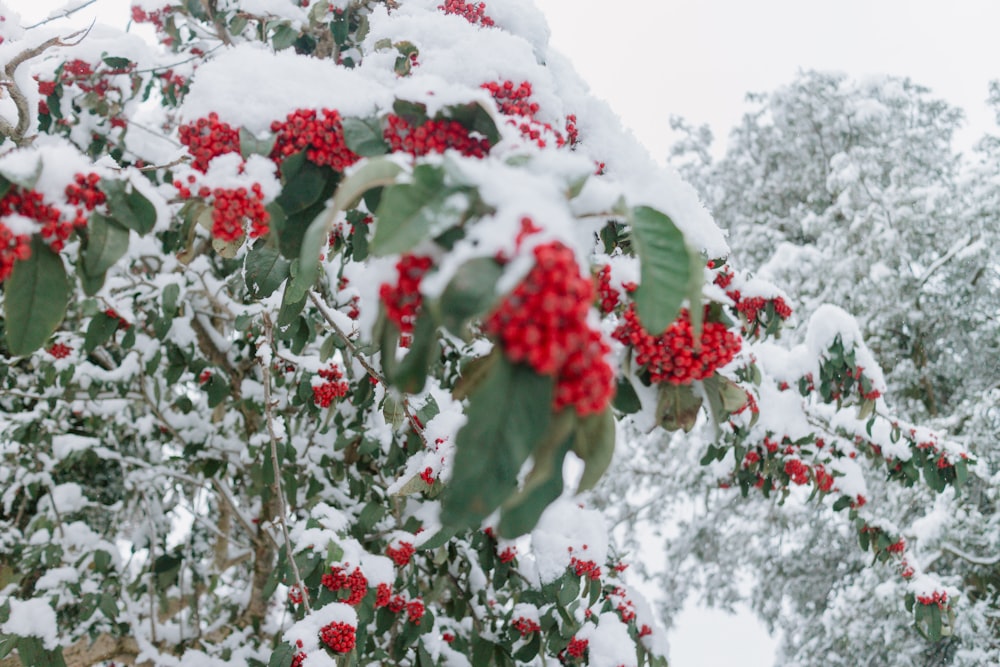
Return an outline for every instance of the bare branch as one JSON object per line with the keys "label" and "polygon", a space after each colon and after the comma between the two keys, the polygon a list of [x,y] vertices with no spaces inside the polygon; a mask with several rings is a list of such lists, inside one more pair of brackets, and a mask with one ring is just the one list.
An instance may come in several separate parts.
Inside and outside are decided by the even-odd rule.
{"label": "bare branch", "polygon": [[24,28],[26,30],[31,30],[56,20],[67,18],[73,14],[93,4],[97,0],[87,0],[86,2],[73,8],[64,10],[60,13],[49,17]]}

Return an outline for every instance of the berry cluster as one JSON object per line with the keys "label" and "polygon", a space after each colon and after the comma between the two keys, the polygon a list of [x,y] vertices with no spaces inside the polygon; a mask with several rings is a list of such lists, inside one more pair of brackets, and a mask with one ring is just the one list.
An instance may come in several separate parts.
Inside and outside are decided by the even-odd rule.
{"label": "berry cluster", "polygon": [[587,323],[587,316],[594,292],[593,282],[582,276],[572,251],[559,241],[534,247],[535,265],[524,280],[506,297],[484,325],[486,332],[498,338],[507,357],[515,363],[526,363],[540,374],[556,376],[555,411],[572,405],[581,416],[598,412],[607,405],[613,394],[613,372],[604,358],[610,349],[598,331],[590,329]]}
{"label": "berry cluster", "polygon": [[425,612],[425,606],[421,599],[417,598],[406,603],[405,607],[407,614],[407,620],[415,625],[419,625],[422,618]]}
{"label": "berry cluster", "polygon": [[274,121],[271,125],[271,131],[277,134],[271,157],[276,161],[280,162],[295,153],[304,151],[308,160],[320,166],[329,166],[338,171],[342,171],[361,159],[346,146],[340,114],[337,110],[323,109],[320,115],[316,110],[306,109],[299,109],[288,115],[285,121]]}
{"label": "berry cluster", "polygon": [[540,108],[536,102],[529,101],[532,94],[532,85],[526,81],[516,85],[510,79],[499,83],[495,82],[484,83],[481,87],[489,91],[496,102],[501,113],[512,118],[510,123],[517,126],[523,137],[535,142],[541,148],[546,148],[547,142],[543,135],[547,133],[555,137],[556,145],[560,147],[565,146],[567,142],[566,138],[549,123],[543,123],[535,118]]}
{"label": "berry cluster", "polygon": [[484,2],[475,3],[462,0],[445,0],[444,4],[437,7],[446,13],[458,15],[463,17],[471,23],[481,25],[485,27],[491,27],[495,25],[494,20],[485,14],[486,6]]}
{"label": "berry cluster", "polygon": [[809,466],[798,459],[792,458],[787,460],[784,467],[784,471],[790,478],[792,482],[798,485],[804,485],[809,483]]}
{"label": "berry cluster", "polygon": [[376,593],[375,608],[379,608],[388,606],[392,597],[392,593],[390,585],[386,583],[381,583],[377,585]]}
{"label": "berry cluster", "polygon": [[349,384],[343,380],[343,373],[337,364],[331,364],[328,368],[319,370],[318,375],[326,381],[319,385],[312,387],[314,403],[323,408],[327,408],[332,404],[334,400],[346,396],[349,391]]}
{"label": "berry cluster", "polygon": [[408,564],[415,553],[415,549],[412,543],[403,541],[399,543],[399,547],[394,547],[390,544],[386,549],[386,554],[396,565],[401,567]]}
{"label": "berry cluster", "polygon": [[[766,308],[769,300],[759,297],[751,297],[737,300],[736,309],[739,312],[746,318],[748,322],[753,322],[757,319],[760,312]],[[773,305],[776,314],[783,320],[788,319],[792,313],[791,307],[780,296],[770,300]]]}
{"label": "berry cluster", "polygon": [[484,158],[489,152],[490,145],[487,139],[473,137],[467,128],[457,121],[451,120],[428,120],[418,127],[414,127],[401,117],[390,113],[383,135],[393,152],[407,152],[415,157],[433,153],[442,153],[449,149],[453,149],[468,157]]}
{"label": "berry cluster", "polygon": [[612,313],[619,303],[620,295],[619,291],[610,285],[611,269],[609,265],[602,266],[597,275],[597,290],[600,310],[605,314]]}
{"label": "berry cluster", "polygon": [[348,623],[340,622],[333,622],[321,628],[320,637],[324,644],[332,651],[336,653],[348,653],[355,647],[356,641],[356,628]]}
{"label": "berry cluster", "polygon": [[596,580],[600,579],[602,573],[600,568],[594,560],[582,560],[572,556],[570,564],[576,576],[586,576],[592,580]]}
{"label": "berry cluster", "polygon": [[[212,218],[213,222],[212,237],[228,242],[235,241],[243,236],[246,219],[250,222],[250,237],[255,238],[265,235],[269,232],[270,215],[263,204],[263,194],[260,184],[254,183],[249,191],[243,187],[232,189],[217,188],[212,191],[213,201]],[[203,188],[203,192],[208,188]]]}
{"label": "berry cluster", "polygon": [[404,347],[408,346],[411,338],[418,312],[422,304],[422,296],[419,290],[422,278],[432,266],[431,257],[403,254],[396,265],[398,279],[395,285],[385,283],[381,285],[379,294],[386,310],[386,317],[393,322],[402,334],[400,344]]}
{"label": "berry cluster", "polygon": [[579,639],[573,636],[570,640],[566,648],[566,654],[572,658],[583,658],[589,645],[589,641],[586,639]]}
{"label": "berry cluster", "polygon": [[74,182],[66,187],[65,194],[67,203],[74,206],[82,206],[88,211],[93,211],[97,206],[106,203],[106,195],[96,187],[100,180],[100,176],[95,173],[84,174],[79,173],[74,175]]}
{"label": "berry cluster", "polygon": [[615,331],[613,335],[619,341],[633,348],[637,365],[648,369],[651,382],[666,382],[677,385],[685,384],[708,377],[718,368],[728,364],[741,348],[740,338],[729,332],[723,324],[715,322],[704,322],[700,342],[700,349],[695,349],[692,327],[688,310],[682,310],[680,316],[658,338],[645,330],[639,320],[633,303],[624,314],[624,322]]}
{"label": "berry cluster", "polygon": [[368,581],[359,568],[355,568],[350,574],[346,574],[346,568],[339,566],[330,566],[330,572],[323,575],[321,579],[321,584],[332,592],[338,592],[342,590],[349,590],[349,595],[343,602],[354,607],[360,603],[367,593],[368,587]]}
{"label": "berry cluster", "polygon": [[238,153],[240,149],[238,131],[225,122],[221,122],[215,112],[211,112],[207,118],[202,118],[179,128],[179,139],[193,157],[192,167],[207,173],[209,162],[217,156],[228,153]]}
{"label": "berry cluster", "polygon": [[[77,207],[73,218],[68,220],[58,208],[45,202],[43,195],[34,190],[12,185],[0,201],[0,218],[18,214],[41,224],[40,234],[55,252],[60,252],[73,231],[87,225],[86,212],[105,202],[106,197],[96,186],[100,179],[96,174],[75,174],[75,182],[66,187],[65,195],[67,203]],[[0,282],[8,277],[15,261],[30,257],[30,236],[14,234],[0,222]]]}
{"label": "berry cluster", "polygon": [[946,608],[948,605],[948,596],[946,592],[942,591],[935,591],[930,595],[921,595],[916,598],[918,603],[929,606],[935,605],[942,609]]}
{"label": "berry cluster", "polygon": [[535,632],[540,632],[541,628],[538,622],[524,617],[519,617],[512,622],[512,627],[519,632],[522,637]]}
{"label": "berry cluster", "polygon": [[15,261],[28,259],[31,253],[30,248],[30,237],[26,235],[15,235],[6,225],[0,224],[0,283],[11,275]]}
{"label": "berry cluster", "polygon": [[57,359],[66,358],[72,352],[72,348],[62,343],[55,343],[47,351],[51,356]]}
{"label": "berry cluster", "polygon": [[516,559],[517,555],[517,550],[516,546],[507,546],[503,551],[498,553],[498,557],[501,563],[509,563]]}

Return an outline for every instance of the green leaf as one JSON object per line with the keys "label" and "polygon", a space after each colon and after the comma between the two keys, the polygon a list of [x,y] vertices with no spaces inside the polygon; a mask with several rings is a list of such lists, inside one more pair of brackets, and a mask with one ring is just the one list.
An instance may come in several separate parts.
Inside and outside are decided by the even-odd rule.
{"label": "green leaf", "polygon": [[307,297],[303,296],[297,300],[293,298],[291,294],[290,285],[287,284],[277,318],[277,324],[279,328],[285,329],[295,322],[305,305]]}
{"label": "green leaf", "polygon": [[[276,200],[286,215],[291,215],[305,210],[320,200],[332,171],[308,161],[304,161],[286,182],[281,193]],[[292,158],[287,161],[291,162]]]}
{"label": "green leaf", "polygon": [[248,253],[245,262],[245,276],[247,288],[251,297],[257,299],[269,297],[289,275],[289,269],[291,262],[283,257],[277,247],[259,239]]}
{"label": "green leaf", "polygon": [[394,184],[397,176],[403,171],[399,165],[387,158],[375,158],[366,161],[362,166],[354,171],[340,183],[335,195],[335,205],[337,209],[343,211],[354,207],[363,195],[371,189]]}
{"label": "green leaf", "polygon": [[299,36],[299,32],[288,24],[284,23],[277,26],[271,38],[271,46],[276,51],[280,51],[288,48],[292,46]]}
{"label": "green leaf", "polygon": [[118,328],[119,324],[118,318],[111,317],[102,312],[95,315],[88,326],[84,342],[84,352],[89,353],[109,340]]}
{"label": "green leaf", "polygon": [[342,120],[345,143],[350,150],[362,157],[371,157],[386,154],[389,150],[384,140],[382,132],[377,119],[364,119],[349,117]]}
{"label": "green leaf", "polygon": [[584,471],[579,483],[577,493],[592,489],[609,466],[612,460],[615,447],[615,421],[611,408],[607,408],[603,412],[585,417],[579,421],[573,443],[573,450],[585,463]]}
{"label": "green leaf", "polygon": [[223,374],[213,372],[204,387],[208,396],[208,407],[213,408],[220,404],[230,393],[231,388],[229,383]]}
{"label": "green leaf", "polygon": [[180,294],[180,286],[176,283],[170,283],[164,287],[161,297],[163,311],[165,316],[172,317],[176,314],[178,307],[178,301]]}
{"label": "green leaf", "polygon": [[255,135],[244,128],[239,128],[239,143],[241,156],[246,159],[253,155],[260,155],[266,157],[270,156],[276,142],[277,135],[264,139],[258,139]]}
{"label": "green leaf", "polygon": [[[293,175],[275,202],[282,211],[284,219],[276,229],[282,254],[289,259],[299,259],[304,253],[304,238],[313,226],[319,224],[322,228],[328,216],[323,214],[325,210],[329,213],[326,203],[333,194],[338,184],[338,175],[330,169],[318,166],[310,162],[305,162]],[[322,242],[319,246],[310,250],[315,252],[316,262],[326,242]],[[314,238],[319,231],[314,229],[310,238]]]}
{"label": "green leaf", "polygon": [[482,257],[469,260],[459,267],[441,295],[439,305],[442,324],[453,334],[461,336],[463,327],[467,321],[490,311],[497,300],[496,285],[504,270],[494,259]]}
{"label": "green leaf", "polygon": [[690,251],[681,232],[668,216],[652,208],[642,206],[632,209],[631,222],[634,245],[640,260],[640,284],[633,295],[638,316],[646,330],[654,336],[660,335],[676,318],[684,299],[691,291],[690,284],[693,279],[702,280],[700,275],[692,276]]}
{"label": "green leaf", "polygon": [[500,139],[500,133],[490,113],[478,102],[446,107],[446,115],[462,124],[466,128],[482,135],[488,140],[491,146],[496,144]]}
{"label": "green leaf", "polygon": [[107,57],[102,58],[103,62],[113,69],[118,70],[122,70],[127,69],[131,62],[128,58],[107,56]]}
{"label": "green leaf", "polygon": [[641,409],[641,402],[630,380],[626,377],[622,376],[617,383],[613,406],[616,409],[626,414],[633,414],[637,412]]}
{"label": "green leaf", "polygon": [[133,230],[142,235],[146,234],[152,230],[156,221],[156,210],[152,203],[129,183],[119,180],[101,179],[100,188],[106,195],[110,216],[126,228]]}
{"label": "green leaf", "polygon": [[5,330],[8,350],[14,356],[27,355],[41,347],[61,323],[68,304],[70,288],[62,260],[40,237],[34,236],[31,243],[31,255],[28,259],[17,261],[4,287]]}
{"label": "green leaf", "polygon": [[432,317],[425,311],[418,318],[415,324],[412,341],[408,352],[391,374],[387,372],[385,378],[404,393],[415,394],[422,391],[426,382],[428,368],[435,357],[433,353],[436,347],[437,338],[436,334],[437,330]]}
{"label": "green leaf", "polygon": [[291,645],[284,643],[278,646],[272,653],[267,667],[291,667],[292,662],[297,652]]}
{"label": "green leaf", "polygon": [[555,448],[549,448],[543,457],[536,450],[536,463],[529,476],[529,482],[525,489],[504,506],[498,528],[501,535],[507,538],[513,538],[527,533],[534,528],[545,509],[562,494],[564,484],[562,470],[563,464],[573,439],[564,436]]}
{"label": "green leaf", "polygon": [[374,236],[371,242],[371,250],[374,255],[379,256],[406,252],[435,232],[443,231],[443,222],[458,222],[465,211],[465,206],[459,206],[452,196],[460,189],[444,186],[444,173],[441,168],[429,165],[421,165],[414,170],[413,183],[390,186],[385,189],[376,213],[377,221]]}
{"label": "green leaf", "polygon": [[123,256],[128,249],[129,241],[129,230],[113,220],[98,213],[93,213],[90,218],[88,224],[88,237],[86,247],[82,253],[84,271],[91,277],[101,276]]}
{"label": "green leaf", "polygon": [[456,453],[453,476],[443,495],[442,519],[445,526],[475,526],[516,491],[518,472],[548,428],[555,383],[551,377],[538,375],[529,366],[511,364],[501,356],[497,358],[488,374],[471,398],[467,412],[468,421],[456,437]]}

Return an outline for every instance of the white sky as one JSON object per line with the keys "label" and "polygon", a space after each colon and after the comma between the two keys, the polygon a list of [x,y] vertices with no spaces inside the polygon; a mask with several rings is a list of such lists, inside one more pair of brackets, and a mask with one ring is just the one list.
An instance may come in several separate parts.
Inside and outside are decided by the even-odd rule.
{"label": "white sky", "polygon": [[[682,115],[694,124],[709,123],[716,136],[715,154],[724,148],[725,138],[744,112],[746,91],[768,91],[790,81],[799,69],[832,69],[859,77],[874,74],[906,75],[966,111],[970,127],[958,137],[963,150],[994,125],[985,103],[988,81],[1000,77],[1000,1],[996,0],[784,0],[630,0],[626,2],[587,0],[536,0],[549,19],[553,44],[570,58],[596,95],[605,99],[657,159],[663,160],[673,139],[668,129],[669,115]],[[732,619],[725,614],[690,608],[671,635],[672,667],[709,667],[738,664],[749,667],[770,666],[774,643],[748,613]],[[64,4],[61,0],[7,0],[29,24]],[[127,0],[100,0],[83,14],[123,26]]]}

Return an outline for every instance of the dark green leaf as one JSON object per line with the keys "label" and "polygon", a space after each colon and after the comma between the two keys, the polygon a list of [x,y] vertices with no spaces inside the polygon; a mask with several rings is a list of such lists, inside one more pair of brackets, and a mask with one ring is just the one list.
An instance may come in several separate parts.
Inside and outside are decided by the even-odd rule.
{"label": "dark green leaf", "polygon": [[163,311],[165,316],[172,317],[176,314],[178,307],[178,301],[180,294],[180,289],[178,283],[170,283],[164,287],[161,297]]}
{"label": "dark green leaf", "polygon": [[101,190],[106,194],[109,213],[112,218],[125,227],[143,235],[151,231],[156,223],[156,211],[154,206],[147,198],[125,181],[102,179],[100,183]]}
{"label": "dark green leaf", "polygon": [[459,267],[441,295],[440,302],[441,322],[447,329],[456,335],[462,336],[462,329],[467,321],[490,311],[497,300],[496,285],[503,271],[502,267],[493,259],[484,257],[470,260]]}
{"label": "dark green leaf", "polygon": [[[328,169],[305,160],[286,182],[281,193],[276,199],[285,214],[290,216],[308,208],[320,200],[332,172]],[[297,156],[288,159],[289,162]]]}
{"label": "dark green leaf", "polygon": [[690,254],[683,235],[668,216],[652,208],[641,206],[633,209],[631,219],[634,246],[639,257],[641,282],[633,296],[636,306],[637,313],[645,329],[655,336],[659,335],[676,319],[685,296],[690,292],[690,284],[693,279],[702,280],[700,275],[692,276]]}
{"label": "dark green leaf", "polygon": [[456,453],[453,476],[443,496],[442,521],[447,526],[475,526],[494,510],[516,490],[518,472],[546,430],[550,421],[554,382],[551,377],[538,375],[530,367],[512,364],[502,357],[498,357],[488,375],[470,399],[467,423],[456,436]]}
{"label": "dark green leaf", "polygon": [[283,643],[274,650],[268,663],[268,667],[291,667],[292,662],[297,652],[291,645]]}
{"label": "dark green leaf", "polygon": [[434,359],[434,351],[437,346],[437,329],[431,316],[425,310],[418,318],[414,328],[413,338],[408,352],[395,369],[391,376],[387,375],[387,380],[405,393],[414,394],[421,392],[426,382],[428,368]]}
{"label": "dark green leaf", "polygon": [[219,373],[212,373],[209,379],[204,386],[208,396],[208,407],[213,408],[220,404],[229,394],[231,388],[225,376]]}
{"label": "dark green leaf", "polygon": [[99,313],[92,318],[85,335],[84,352],[89,353],[109,340],[118,328],[119,324],[118,318],[110,316],[104,313]]}
{"label": "dark green leaf", "polygon": [[259,239],[248,253],[245,262],[245,275],[247,287],[251,297],[256,299],[269,297],[278,288],[288,275],[291,262],[283,257],[277,247]]}
{"label": "dark green leaf", "polygon": [[527,533],[534,528],[545,509],[561,495],[564,486],[562,470],[564,460],[572,442],[571,438],[563,437],[557,446],[548,450],[542,458],[536,450],[536,464],[529,476],[531,485],[516,496],[509,504],[504,506],[498,528],[501,535],[507,538],[513,538]]}
{"label": "dark green leaf", "polygon": [[4,287],[5,329],[8,349],[11,354],[17,356],[27,355],[41,347],[58,327],[63,318],[68,304],[70,287],[61,258],[40,237],[34,236],[31,243],[31,255],[28,259],[17,261]]}
{"label": "dark green leaf", "polygon": [[500,139],[500,133],[490,113],[478,102],[447,107],[446,115],[462,124],[466,128],[482,135],[488,140],[491,146],[496,144]]}
{"label": "dark green leaf", "polygon": [[131,62],[128,58],[107,56],[102,59],[104,63],[108,65],[111,68],[117,70],[124,70],[128,68]]}
{"label": "dark green leaf", "polygon": [[123,256],[128,249],[129,241],[129,230],[113,220],[98,213],[92,213],[88,223],[88,237],[86,247],[82,253],[84,270],[91,277],[101,276]]}
{"label": "dark green leaf", "polygon": [[626,414],[633,414],[637,412],[641,409],[641,402],[630,380],[626,377],[622,376],[617,383],[615,396],[613,405],[615,409]]}
{"label": "dark green leaf", "polygon": [[377,223],[371,245],[371,252],[377,256],[406,252],[434,233],[441,232],[448,222],[457,223],[466,209],[458,204],[453,197],[457,189],[444,186],[444,173],[441,168],[429,165],[421,165],[414,170],[413,183],[390,186],[384,190],[376,215]]}

